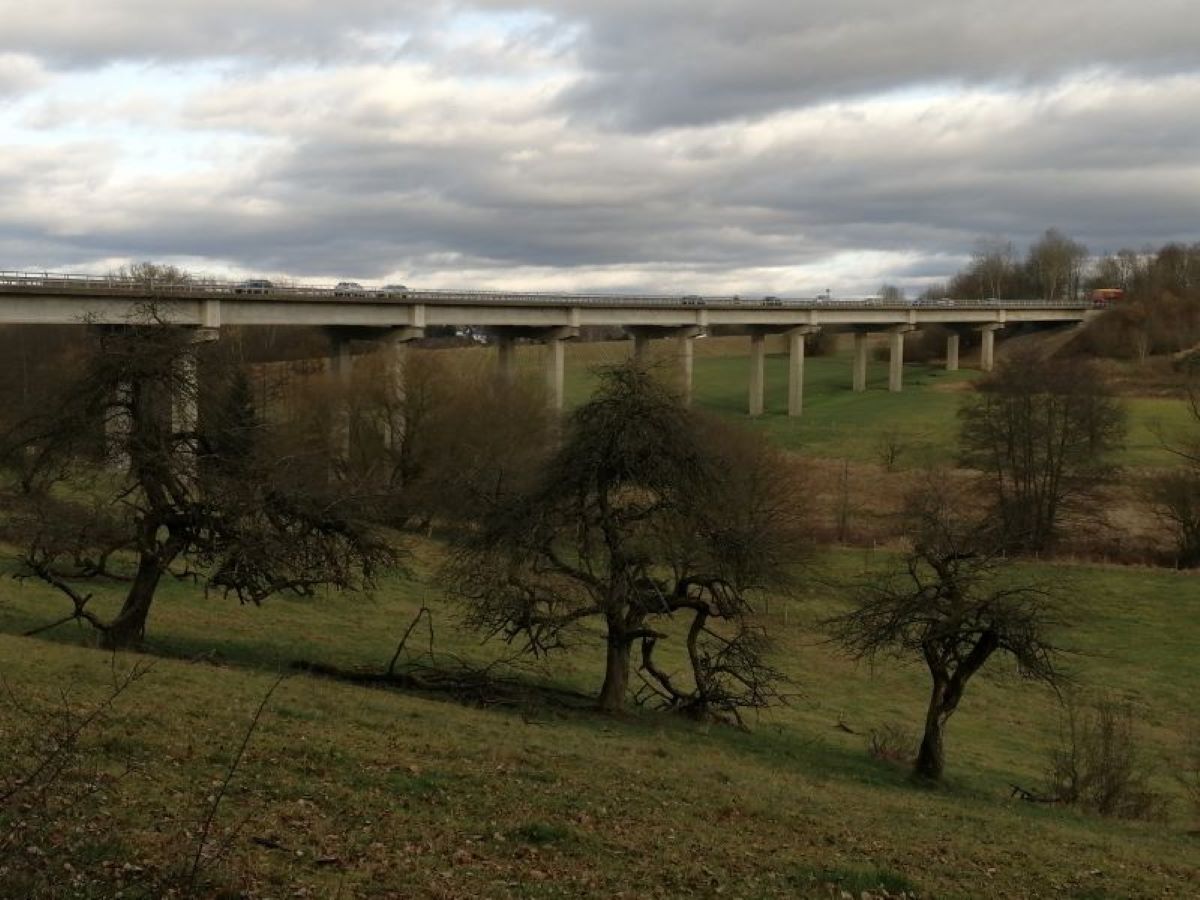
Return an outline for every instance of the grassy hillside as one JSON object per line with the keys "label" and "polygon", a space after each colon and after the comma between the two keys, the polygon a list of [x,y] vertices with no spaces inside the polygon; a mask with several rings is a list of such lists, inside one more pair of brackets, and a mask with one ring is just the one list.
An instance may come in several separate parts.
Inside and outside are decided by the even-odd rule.
{"label": "grassy hillside", "polygon": [[[975,684],[949,728],[949,784],[937,792],[915,789],[900,768],[868,759],[862,738],[834,727],[840,721],[859,733],[891,720],[915,724],[925,702],[922,673],[914,667],[872,670],[840,658],[824,645],[813,623],[838,607],[828,590],[815,586],[805,597],[771,602],[763,613],[778,641],[778,662],[797,682],[793,705],[764,716],[749,734],[645,713],[614,720],[557,708],[470,708],[435,699],[293,674],[274,695],[217,821],[216,836],[231,848],[218,877],[232,895],[361,897],[818,896],[883,888],[940,897],[1019,896],[1113,897],[1191,895],[1200,887],[1200,848],[1178,800],[1170,823],[1142,824],[1103,821],[1008,800],[1010,782],[1036,787],[1057,725],[1054,699],[1005,675]],[[126,859],[148,871],[179,862],[213,789],[274,673],[299,657],[352,666],[382,666],[420,603],[434,605],[438,647],[482,660],[500,651],[455,628],[453,616],[420,574],[394,580],[375,596],[279,600],[251,609],[172,583],[151,617],[151,648],[168,655],[126,696],[93,746],[111,770],[135,761],[135,772],[83,803],[58,839],[66,847],[85,840],[94,870],[81,880],[113,879]],[[1149,724],[1146,736],[1161,767],[1178,751],[1200,682],[1200,591],[1195,577],[1162,572],[1089,568],[1059,569],[1070,581],[1081,625],[1069,635],[1081,688],[1109,688],[1134,702]],[[0,609],[0,668],[16,698],[53,697],[65,687],[80,699],[98,694],[111,679],[109,656],[88,648],[89,634],[69,625],[36,640],[13,635],[57,615],[62,604],[38,585],[8,582]],[[602,646],[586,631],[579,652],[529,676],[590,691],[598,686]],[[845,577],[872,561],[861,553],[838,552],[821,563],[826,577]],[[0,719],[6,733],[23,719],[10,701]],[[419,547],[422,560],[436,558],[436,546]]]}

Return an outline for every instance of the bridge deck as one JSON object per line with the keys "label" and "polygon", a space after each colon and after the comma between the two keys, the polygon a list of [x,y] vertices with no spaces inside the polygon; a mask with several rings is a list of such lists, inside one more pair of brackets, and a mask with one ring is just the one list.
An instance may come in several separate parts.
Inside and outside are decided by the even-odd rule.
{"label": "bridge deck", "polygon": [[0,272],[0,324],[118,324],[129,321],[150,304],[168,321],[186,325],[303,325],[389,327],[463,326],[576,327],[588,325],[679,326],[739,325],[784,328],[806,325],[885,327],[898,325],[1080,321],[1092,304],[1033,300],[981,301],[886,302],[881,300],[745,299],[728,296],[689,296],[646,294],[590,294],[366,288],[352,291],[310,286],[272,286],[266,290],[235,282],[200,280],[179,284],[153,284],[114,277]]}

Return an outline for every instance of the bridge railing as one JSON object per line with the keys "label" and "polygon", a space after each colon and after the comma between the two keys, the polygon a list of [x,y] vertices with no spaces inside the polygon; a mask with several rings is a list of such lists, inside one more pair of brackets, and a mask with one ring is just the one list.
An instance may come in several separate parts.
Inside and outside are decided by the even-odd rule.
{"label": "bridge railing", "polygon": [[661,306],[695,308],[716,307],[800,308],[847,307],[891,310],[917,308],[993,309],[998,308],[1091,309],[1091,301],[1022,299],[1018,300],[975,300],[963,299],[896,301],[877,298],[791,298],[753,299],[736,296],[713,296],[646,294],[613,294],[439,290],[423,290],[376,287],[346,289],[322,285],[270,284],[202,278],[160,282],[116,276],[0,270],[0,293],[29,292],[47,294],[57,292],[118,296],[202,298],[206,297],[249,296],[260,299],[322,300],[484,305],[530,305]]}

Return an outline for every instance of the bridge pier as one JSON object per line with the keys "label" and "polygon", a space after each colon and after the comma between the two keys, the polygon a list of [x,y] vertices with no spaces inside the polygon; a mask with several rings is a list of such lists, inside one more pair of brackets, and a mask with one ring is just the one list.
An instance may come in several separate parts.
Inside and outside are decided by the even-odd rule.
{"label": "bridge pier", "polygon": [[497,336],[499,374],[504,383],[510,386],[516,382],[515,343],[519,339],[538,341],[545,345],[543,358],[544,374],[549,406],[556,411],[561,411],[564,407],[565,350],[563,342],[578,337],[579,331],[578,327],[562,326],[540,327],[504,326],[493,329]]}
{"label": "bridge pier", "polygon": [[807,335],[819,332],[819,326],[802,326],[788,331],[788,415],[792,417],[801,416],[803,408],[805,353],[805,342]]}
{"label": "bridge pier", "polygon": [[117,472],[128,472],[131,462],[128,445],[132,429],[132,417],[130,413],[133,389],[129,381],[122,380],[115,386],[112,403],[104,422],[105,452],[105,460],[108,467]]}
{"label": "bridge pier", "polygon": [[546,347],[545,366],[548,393],[551,409],[560,413],[564,410],[565,341],[578,337],[578,328],[563,327],[549,329],[542,339]]}
{"label": "bridge pier", "polygon": [[681,399],[685,408],[691,408],[693,401],[694,350],[696,334],[678,336],[681,365]]}
{"label": "bridge pier", "polygon": [[945,371],[957,371],[959,368],[960,335],[956,331],[952,331],[947,335]]}
{"label": "bridge pier", "polygon": [[331,458],[337,463],[348,464],[351,454],[351,416],[350,399],[353,369],[352,342],[350,338],[335,331],[330,332],[330,363],[328,371],[332,408],[329,439]]}
{"label": "bridge pier", "polygon": [[424,328],[398,327],[389,330],[382,340],[382,351],[385,355],[385,372],[389,419],[385,438],[390,449],[397,450],[402,446],[407,425],[406,396],[406,381],[410,342],[424,336]]}
{"label": "bridge pier", "polygon": [[701,326],[685,325],[683,326],[626,326],[625,330],[631,335],[634,344],[632,358],[636,365],[645,366],[649,363],[650,351],[650,342],[655,339],[666,339],[673,338],[677,340],[680,360],[680,391],[681,401],[685,407],[690,407],[693,400],[694,344],[695,339],[703,334]]}
{"label": "bridge pier", "polygon": [[515,382],[515,363],[514,338],[505,332],[497,335],[497,350],[498,354],[497,361],[499,375],[504,384],[511,385]]}
{"label": "bridge pier", "polygon": [[853,337],[852,383],[854,392],[865,392],[867,385],[868,345],[868,332],[864,330],[855,330]]}
{"label": "bridge pier", "polygon": [[765,408],[765,333],[756,330],[750,334],[750,370],[748,414],[753,417],[762,415]]}
{"label": "bridge pier", "polygon": [[1003,324],[994,323],[985,325],[980,328],[981,336],[980,365],[981,371],[990,372],[994,369],[994,350],[995,332],[1004,327]]}
{"label": "bridge pier", "polygon": [[651,338],[650,334],[643,330],[639,329],[632,331],[633,344],[632,357],[636,365],[640,366],[644,366],[648,363],[649,347]]}
{"label": "bridge pier", "polygon": [[889,343],[889,392],[901,392],[903,388],[904,341],[904,335],[915,329],[910,325],[900,325],[888,329]]}
{"label": "bridge pier", "polygon": [[330,453],[336,467],[350,462],[352,451],[352,431],[353,341],[358,340],[372,344],[376,352],[384,353],[384,373],[388,420],[385,424],[384,440],[393,450],[401,445],[406,427],[405,400],[406,395],[405,380],[409,343],[424,336],[424,328],[405,326],[387,328],[343,326],[327,328],[330,345],[330,358],[328,370],[328,382],[331,399]]}
{"label": "bridge pier", "polygon": [[198,445],[197,433],[200,423],[199,407],[201,392],[198,350],[201,345],[219,340],[219,329],[210,327],[188,327],[188,347],[176,360],[176,368],[170,401],[171,415],[171,429],[177,435],[186,436],[187,451],[191,458],[186,463],[185,468],[190,476],[195,477],[198,469],[197,453]]}

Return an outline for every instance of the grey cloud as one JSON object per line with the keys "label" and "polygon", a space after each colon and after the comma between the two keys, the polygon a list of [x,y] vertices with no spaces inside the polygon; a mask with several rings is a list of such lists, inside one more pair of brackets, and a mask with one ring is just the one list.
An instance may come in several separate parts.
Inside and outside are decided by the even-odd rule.
{"label": "grey cloud", "polygon": [[667,0],[663,2],[566,0],[543,5],[582,26],[578,53],[588,76],[564,101],[573,113],[624,127],[659,128],[759,116],[782,109],[918,85],[1004,83],[1020,85],[1052,81],[1069,72],[1100,67],[1152,75],[1200,68],[1200,19],[1191,0],[1101,0],[1089,3],[1034,0],[928,0],[902,4],[889,0],[805,0],[782,3],[777,0]]}
{"label": "grey cloud", "polygon": [[[278,133],[300,134],[231,179],[215,183],[208,175],[153,181],[116,199],[104,189],[90,202],[83,183],[105,183],[114,162],[87,164],[83,147],[12,174],[26,234],[36,229],[62,257],[195,256],[303,276],[338,274],[372,279],[400,269],[415,274],[444,270],[449,257],[461,268],[497,272],[529,266],[585,273],[603,267],[691,274],[695,282],[748,269],[789,268],[855,249],[916,258],[890,273],[897,278],[936,277],[955,267],[978,234],[1002,233],[1024,244],[1053,223],[1098,249],[1194,234],[1195,182],[1186,176],[1200,129],[1179,117],[1165,97],[1188,99],[1200,86],[1191,82],[1152,90],[1134,84],[1110,89],[1103,104],[1072,95],[1047,99],[1030,115],[1014,95],[988,111],[989,128],[975,128],[971,105],[875,123],[875,141],[863,144],[855,116],[804,125],[791,134],[783,124],[764,149],[739,138],[739,128],[689,132],[668,143],[657,137],[593,132],[564,124],[546,111],[511,120],[511,112],[455,101],[474,130],[455,140],[416,113],[409,129],[379,129],[352,107],[289,126],[290,107],[279,107]],[[83,197],[76,218],[92,226],[71,234],[56,229],[40,195]],[[1119,131],[1120,111],[1132,95],[1142,103],[1137,139],[1123,137],[1076,163],[1083,149]],[[219,95],[204,106],[204,121],[223,121]],[[266,117],[273,108],[261,95],[254,106]],[[810,145],[813,132],[823,135],[819,149]]]}
{"label": "grey cloud", "polygon": [[364,38],[389,30],[408,31],[441,17],[449,6],[448,0],[175,0],[41,0],[38,4],[19,0],[0,0],[0,49],[33,53],[55,67],[70,68],[100,66],[114,61],[151,60],[173,63],[188,59],[240,58],[244,60],[299,58],[314,62],[338,60],[364,52]]}
{"label": "grey cloud", "polygon": [[20,96],[29,92],[45,83],[47,76],[39,62],[34,58],[26,54],[0,52],[0,101]]}

